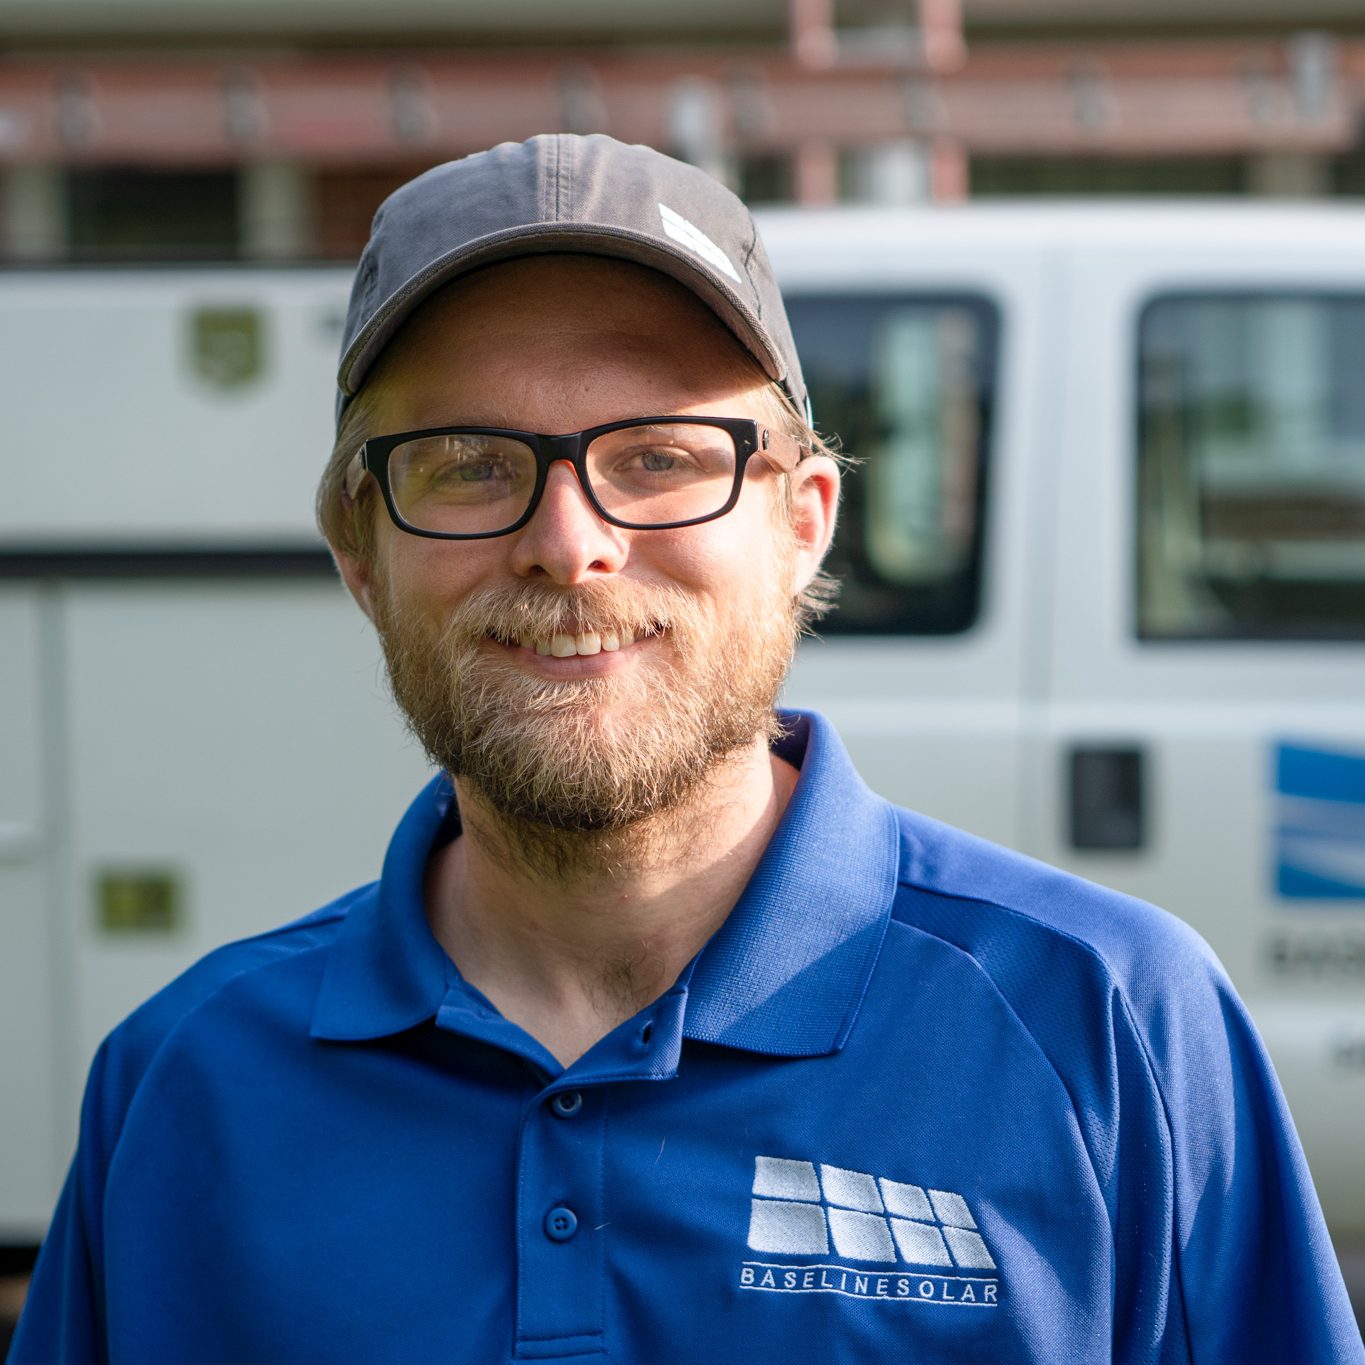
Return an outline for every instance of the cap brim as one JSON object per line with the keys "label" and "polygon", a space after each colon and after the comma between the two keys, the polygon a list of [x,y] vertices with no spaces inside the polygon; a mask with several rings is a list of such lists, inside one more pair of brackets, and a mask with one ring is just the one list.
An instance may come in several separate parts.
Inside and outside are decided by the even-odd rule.
{"label": "cap brim", "polygon": [[374,313],[343,356],[337,376],[344,406],[359,390],[377,358],[415,309],[436,290],[475,269],[501,261],[534,254],[585,254],[628,260],[660,271],[681,283],[705,303],[758,361],[769,378],[785,384],[788,378],[782,358],[753,309],[727,281],[707,264],[681,248],[674,250],[660,239],[614,227],[587,228],[580,224],[538,223],[491,234],[436,259],[402,285]]}

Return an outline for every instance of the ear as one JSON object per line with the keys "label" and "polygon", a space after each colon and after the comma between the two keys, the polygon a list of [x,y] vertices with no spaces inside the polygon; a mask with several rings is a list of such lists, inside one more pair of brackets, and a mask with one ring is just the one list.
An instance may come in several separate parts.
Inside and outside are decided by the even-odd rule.
{"label": "ear", "polygon": [[334,546],[330,546],[335,564],[342,579],[351,595],[365,615],[373,622],[374,616],[372,603],[373,561],[356,558]]}
{"label": "ear", "polygon": [[804,590],[819,569],[834,535],[840,489],[840,472],[836,463],[826,455],[812,455],[801,461],[788,474],[792,525],[797,547],[795,591]]}

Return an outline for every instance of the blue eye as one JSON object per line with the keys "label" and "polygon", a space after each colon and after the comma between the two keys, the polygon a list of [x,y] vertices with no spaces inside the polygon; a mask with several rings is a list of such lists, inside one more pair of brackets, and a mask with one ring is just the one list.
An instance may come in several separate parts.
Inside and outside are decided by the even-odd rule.
{"label": "blue eye", "polygon": [[492,459],[452,461],[443,467],[439,467],[433,470],[433,478],[452,477],[462,482],[483,482],[512,477],[512,472],[505,462]]}
{"label": "blue eye", "polygon": [[669,472],[677,466],[678,460],[676,453],[665,449],[655,448],[645,450],[641,453],[640,460],[642,468],[649,472]]}

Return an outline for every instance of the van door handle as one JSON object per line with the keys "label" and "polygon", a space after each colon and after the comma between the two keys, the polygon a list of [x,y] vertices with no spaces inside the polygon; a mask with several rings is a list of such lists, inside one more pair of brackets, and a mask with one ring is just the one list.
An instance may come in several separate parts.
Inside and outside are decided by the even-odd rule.
{"label": "van door handle", "polygon": [[1072,847],[1079,850],[1136,850],[1144,847],[1146,839],[1145,762],[1143,750],[1136,746],[1102,746],[1076,745],[1069,751],[1069,839]]}

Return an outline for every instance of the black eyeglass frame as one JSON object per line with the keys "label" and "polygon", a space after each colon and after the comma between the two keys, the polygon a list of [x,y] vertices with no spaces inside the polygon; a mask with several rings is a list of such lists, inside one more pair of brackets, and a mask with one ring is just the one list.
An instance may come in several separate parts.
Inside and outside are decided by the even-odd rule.
{"label": "black eyeglass frame", "polygon": [[[758,453],[781,472],[788,472],[798,461],[800,456],[785,464],[771,450],[771,431],[749,418],[675,415],[632,418],[568,433],[548,434],[498,427],[460,425],[415,430],[367,438],[348,464],[345,480],[346,496],[356,499],[364,473],[373,475],[393,524],[407,533],[432,539],[469,540],[493,538],[514,533],[528,523],[540,503],[552,463],[566,460],[574,469],[580,485],[595,513],[606,523],[628,530],[671,530],[704,523],[728,514],[738,502],[749,460]],[[611,514],[596,497],[586,466],[587,447],[599,436],[630,427],[678,424],[716,427],[729,433],[735,443],[736,457],[733,485],[723,507],[701,516],[667,523],[635,523]],[[427,530],[411,525],[401,514],[393,498],[388,472],[389,456],[400,445],[419,438],[451,435],[472,435],[502,437],[520,441],[531,449],[537,461],[536,480],[525,511],[514,523],[495,531],[451,532]]]}

